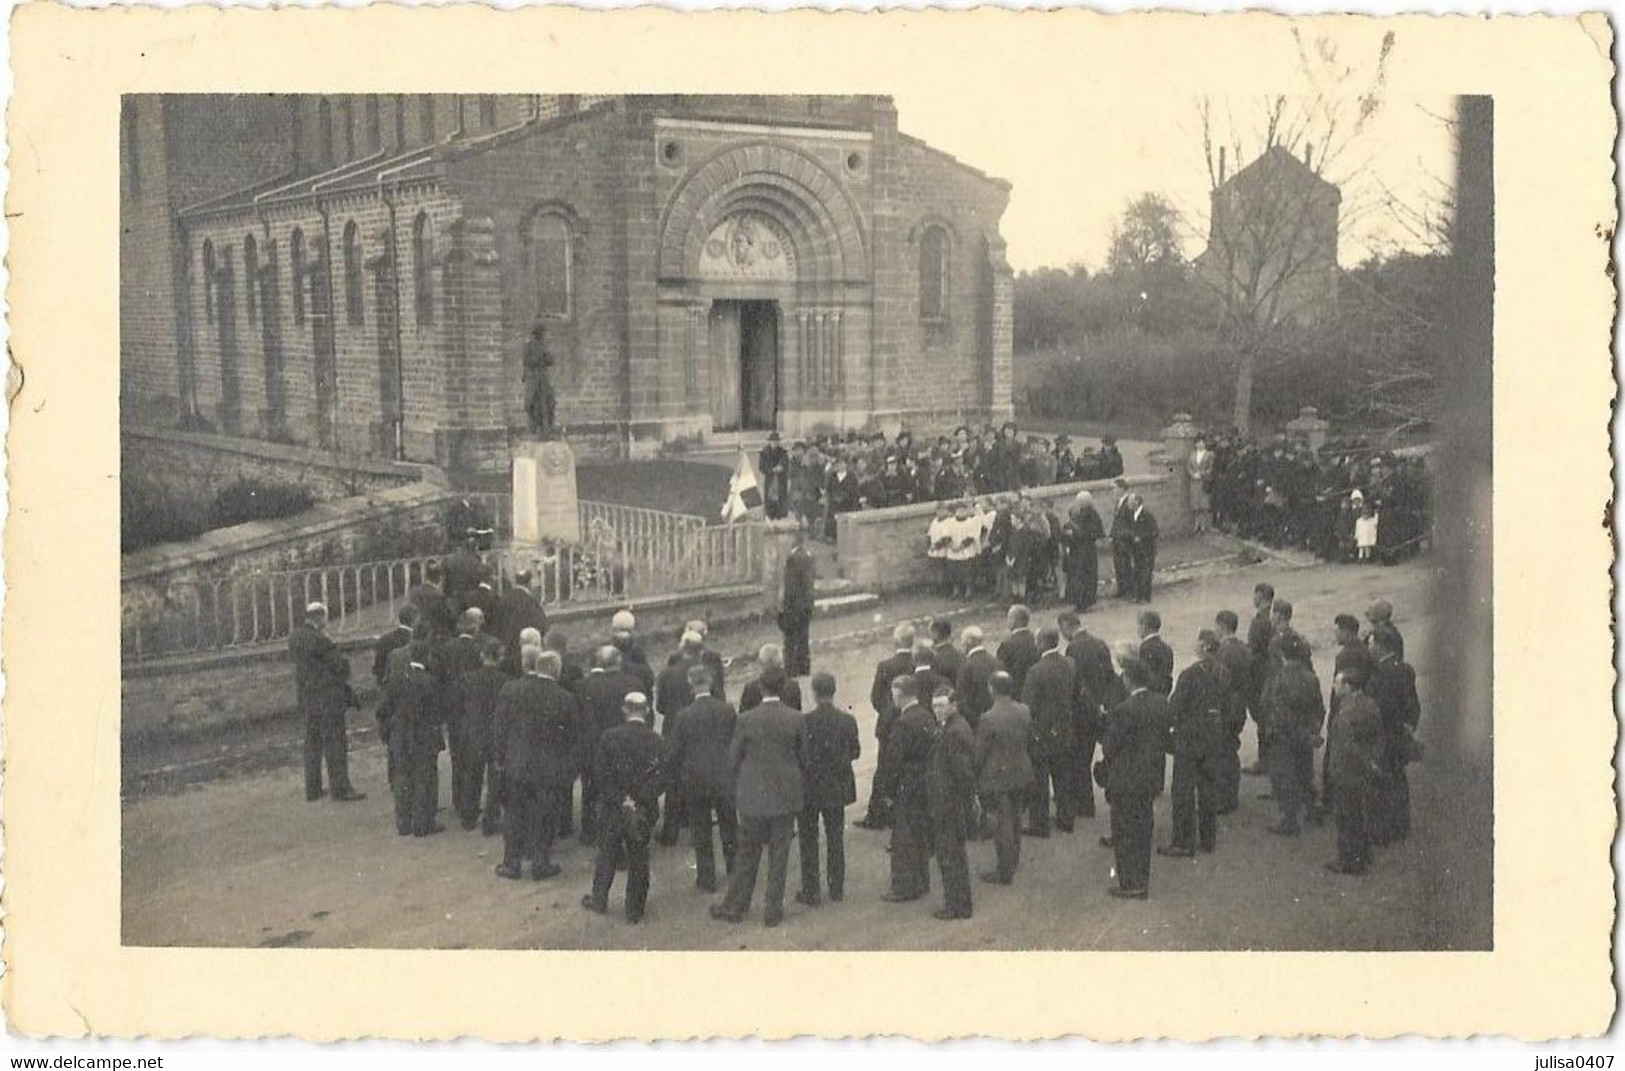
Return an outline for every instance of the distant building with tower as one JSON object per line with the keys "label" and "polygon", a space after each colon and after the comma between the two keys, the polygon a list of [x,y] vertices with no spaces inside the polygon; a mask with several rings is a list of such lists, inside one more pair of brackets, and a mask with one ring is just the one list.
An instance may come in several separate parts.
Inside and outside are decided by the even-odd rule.
{"label": "distant building with tower", "polygon": [[776,429],[790,437],[825,427],[927,428],[1010,415],[1012,277],[999,228],[1011,187],[902,132],[888,96],[252,96],[138,95],[123,99],[121,271],[121,392],[126,419],[353,453],[437,463],[458,474],[502,472],[526,426],[520,360],[534,325],[544,328],[560,422],[577,450],[609,456],[647,456],[672,440]]}
{"label": "distant building with tower", "polygon": [[1195,262],[1196,271],[1213,289],[1229,295],[1263,322],[1314,323],[1336,310],[1338,283],[1338,241],[1342,191],[1316,170],[1310,153],[1301,158],[1285,147],[1277,144],[1231,176],[1225,173],[1226,152],[1220,149],[1218,180],[1211,194],[1210,233],[1207,247]]}

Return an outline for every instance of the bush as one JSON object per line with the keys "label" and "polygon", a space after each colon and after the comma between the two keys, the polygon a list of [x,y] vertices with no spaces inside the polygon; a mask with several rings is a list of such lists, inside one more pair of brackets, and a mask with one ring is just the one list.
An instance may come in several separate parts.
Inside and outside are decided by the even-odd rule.
{"label": "bush", "polygon": [[152,480],[126,473],[120,480],[121,516],[121,553],[129,553],[160,543],[189,541],[208,531],[250,521],[286,518],[304,512],[314,504],[314,497],[305,486],[239,479],[210,499],[202,495],[189,495]]}
{"label": "bush", "polygon": [[210,528],[208,506],[203,501],[179,496],[160,484],[125,474],[120,480],[121,516],[121,553],[128,553],[159,543],[191,540]]}
{"label": "bush", "polygon": [[225,488],[216,496],[210,511],[210,528],[222,528],[252,521],[279,519],[297,515],[311,508],[314,503],[314,495],[304,485],[267,482],[246,478],[241,478]]}
{"label": "bush", "polygon": [[[1225,426],[1232,421],[1238,359],[1207,333],[1192,328],[1162,337],[1129,328],[1087,338],[1067,351],[1015,356],[1015,400],[1024,412],[1038,417],[1158,429],[1177,412],[1190,413],[1201,426]],[[1296,416],[1303,406],[1316,406],[1328,418],[1339,419],[1361,396],[1358,377],[1362,353],[1333,331],[1294,331],[1283,329],[1255,365],[1252,406],[1254,428],[1279,427]]]}
{"label": "bush", "polygon": [[1209,338],[1197,331],[1183,331],[1171,336],[1154,336],[1129,328],[1087,338],[1064,353],[1016,357],[1016,400],[1033,416],[1115,424],[1142,424],[1150,429],[1163,426],[1175,411],[1190,412],[1200,420],[1212,420],[1228,414],[1234,388],[1234,366],[1222,355],[1213,351]]}

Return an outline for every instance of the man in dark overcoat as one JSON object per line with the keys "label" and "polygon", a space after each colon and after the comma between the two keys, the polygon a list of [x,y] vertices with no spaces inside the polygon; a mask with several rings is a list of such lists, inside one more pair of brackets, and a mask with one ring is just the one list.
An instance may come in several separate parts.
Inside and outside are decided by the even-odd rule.
{"label": "man in dark overcoat", "polygon": [[1371,838],[1370,821],[1373,802],[1383,783],[1386,730],[1378,703],[1361,689],[1368,684],[1363,666],[1336,672],[1333,686],[1339,715],[1328,724],[1326,791],[1336,829],[1337,854],[1335,861],[1326,864],[1328,870],[1345,875],[1363,875],[1371,864]]}
{"label": "man in dark overcoat", "polygon": [[1002,668],[1011,675],[1019,695],[1024,693],[1027,672],[1038,660],[1040,652],[1031,629],[1031,611],[1024,605],[1018,604],[1010,607],[1007,613],[1008,636],[1000,644],[996,652],[996,658]]}
{"label": "man in dark overcoat", "polygon": [[762,676],[763,703],[738,717],[731,747],[731,757],[740,840],[734,868],[723,902],[712,907],[712,918],[739,923],[750,908],[764,850],[768,856],[768,871],[764,902],[764,926],[775,927],[782,922],[790,843],[796,819],[803,807],[802,714],[782,703],[783,672],[774,668]]}
{"label": "man in dark overcoat", "polygon": [[529,646],[522,654],[522,676],[502,687],[494,714],[494,732],[502,754],[501,775],[509,798],[503,862],[496,870],[504,878],[518,879],[524,860],[530,859],[532,880],[543,880],[557,875],[562,869],[552,861],[552,850],[566,807],[578,760],[580,718],[576,699],[557,681],[563,664],[555,652]]}
{"label": "man in dark overcoat", "polygon": [[718,829],[726,873],[732,873],[736,852],[736,827],[730,751],[736,726],[736,713],[730,704],[712,694],[713,681],[709,667],[697,661],[687,667],[690,703],[675,716],[667,733],[674,785],[667,798],[668,807],[675,796],[685,810],[696,862],[696,887],[714,893],[717,883],[712,825]]}
{"label": "man in dark overcoat", "polygon": [[932,713],[938,726],[931,747],[926,774],[927,801],[930,814],[933,846],[942,880],[945,904],[933,914],[939,921],[967,919],[972,916],[972,893],[966,844],[969,831],[967,820],[976,792],[976,743],[973,731],[954,706],[952,684],[944,680],[937,685],[932,698]]}
{"label": "man in dark overcoat", "polygon": [[1181,672],[1170,699],[1172,722],[1171,749],[1174,757],[1172,835],[1170,845],[1157,848],[1160,855],[1191,857],[1199,847],[1202,852],[1215,851],[1219,812],[1227,789],[1224,758],[1228,750],[1226,718],[1231,706],[1231,688],[1228,671],[1218,659],[1219,639],[1215,631],[1203,628],[1197,636],[1198,660]]}
{"label": "man in dark overcoat", "polygon": [[439,694],[440,718],[447,734],[451,761],[453,807],[463,828],[471,831],[477,826],[484,757],[471,749],[464,711],[462,678],[478,669],[481,664],[480,654],[482,621],[480,611],[471,607],[459,613],[457,634],[442,641],[435,649],[431,666]]}
{"label": "man in dark overcoat", "polygon": [[804,799],[799,821],[801,888],[796,897],[799,902],[811,906],[820,903],[819,828],[821,823],[826,846],[828,893],[831,901],[843,900],[845,884],[844,818],[846,806],[855,802],[856,792],[852,765],[861,755],[861,744],[855,716],[835,705],[836,680],[831,674],[820,672],[812,676],[811,687],[814,707],[805,717],[801,731],[804,769]]}
{"label": "man in dark overcoat", "polygon": [[658,800],[667,778],[668,749],[653,727],[647,695],[634,691],[624,696],[620,723],[604,730],[597,741],[593,762],[593,781],[598,833],[592,890],[580,900],[584,909],[604,915],[619,861],[624,861],[627,877],[624,910],[628,923],[642,922],[650,887],[650,843],[657,815]]}
{"label": "man in dark overcoat", "polygon": [[1073,665],[1075,687],[1073,745],[1067,761],[1069,768],[1068,781],[1075,797],[1070,809],[1075,817],[1095,818],[1096,812],[1092,772],[1094,756],[1103,727],[1106,708],[1123,698],[1108,645],[1085,629],[1076,613],[1064,610],[1056,620],[1066,644],[1066,655]]}
{"label": "man in dark overcoat", "polygon": [[1407,765],[1419,755],[1414,734],[1420,720],[1420,706],[1414,669],[1401,659],[1397,630],[1373,632],[1372,648],[1377,658],[1367,690],[1377,704],[1383,718],[1384,742],[1382,761],[1382,777],[1375,795],[1371,825],[1373,843],[1384,845],[1406,840],[1410,832],[1411,812]]}
{"label": "man in dark overcoat", "polygon": [[430,668],[433,647],[430,641],[420,638],[392,654],[379,714],[388,725],[388,740],[396,779],[392,785],[397,834],[425,837],[445,831],[435,819],[438,803],[438,756],[444,746],[440,716],[440,691]]}
{"label": "man in dark overcoat", "polygon": [[875,734],[877,745],[877,762],[871,785],[871,793],[865,817],[856,824],[863,829],[883,829],[890,826],[895,792],[887,743],[890,732],[900,712],[896,707],[891,685],[898,677],[911,672],[913,664],[914,625],[904,621],[893,629],[894,653],[877,663],[871,687],[870,702],[876,713]]}
{"label": "man in dark overcoat", "polygon": [[1059,631],[1052,627],[1044,627],[1036,637],[1041,656],[1027,674],[1021,700],[1031,713],[1034,739],[1032,757],[1035,780],[1030,819],[1026,834],[1041,838],[1050,836],[1052,784],[1055,804],[1054,825],[1065,834],[1074,830],[1073,806],[1077,795],[1070,783],[1077,697],[1074,667],[1059,646]]}
{"label": "man in dark overcoat", "polygon": [[1109,713],[1102,743],[1102,758],[1095,773],[1111,808],[1111,843],[1114,853],[1117,884],[1107,890],[1115,898],[1144,899],[1148,896],[1154,824],[1153,803],[1165,787],[1167,742],[1170,719],[1168,700],[1150,687],[1149,672],[1132,656],[1122,660],[1122,675],[1130,694]]}
{"label": "man in dark overcoat", "polygon": [[811,672],[810,645],[810,626],[814,610],[816,574],[816,565],[805,545],[805,532],[799,528],[792,534],[792,548],[785,561],[783,590],[778,622],[782,634],[787,674],[791,677],[803,676]]}
{"label": "man in dark overcoat", "polygon": [[364,797],[351,786],[348,772],[346,720],[346,709],[360,705],[349,682],[350,662],[326,634],[328,615],[326,606],[318,602],[307,605],[304,621],[290,632],[288,645],[294,664],[297,704],[305,722],[304,764],[306,800],[313,801],[323,796],[323,761],[333,800],[347,803]]}
{"label": "man in dark overcoat", "polygon": [[1020,841],[1019,814],[1022,802],[1033,787],[1035,777],[1031,759],[1033,728],[1029,708],[1013,699],[1013,680],[1004,671],[995,671],[987,680],[993,701],[976,728],[978,752],[978,790],[985,803],[991,801],[996,868],[981,875],[982,880],[1005,885],[1011,884],[1020,860]]}
{"label": "man in dark overcoat", "polygon": [[531,590],[532,574],[529,569],[518,571],[497,600],[494,620],[488,623],[488,631],[499,638],[505,646],[504,668],[512,675],[518,675],[521,671],[519,655],[521,633],[527,628],[534,628],[539,635],[546,636],[549,630],[547,616],[535,594]]}
{"label": "man in dark overcoat", "polygon": [[895,789],[889,887],[881,899],[890,902],[906,902],[922,898],[929,893],[930,816],[926,785],[926,772],[937,727],[931,711],[918,697],[918,682],[912,674],[906,674],[891,682],[892,702],[900,712],[886,743]]}
{"label": "man in dark overcoat", "polygon": [[[604,732],[620,724],[625,718],[625,697],[639,689],[637,681],[621,670],[622,656],[617,648],[605,644],[594,652],[593,665],[577,686],[576,691],[582,705],[583,725],[580,762],[584,800],[596,801],[600,798],[593,780],[596,775],[599,736]],[[581,826],[581,841],[585,844],[594,843],[600,809],[595,804],[585,806]],[[652,719],[652,711],[647,702],[647,693],[639,693],[645,695],[644,715]]]}

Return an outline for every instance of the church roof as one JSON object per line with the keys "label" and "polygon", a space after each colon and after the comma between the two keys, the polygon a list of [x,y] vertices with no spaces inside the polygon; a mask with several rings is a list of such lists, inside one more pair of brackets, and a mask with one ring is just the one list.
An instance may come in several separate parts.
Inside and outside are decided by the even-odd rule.
{"label": "church roof", "polygon": [[1008,191],[1013,188],[1011,183],[1007,180],[993,175],[961,160],[957,157],[918,138],[899,131],[898,135],[901,141],[931,153],[950,165],[1003,188]]}
{"label": "church roof", "polygon": [[436,146],[425,146],[405,152],[381,152],[325,170],[298,176],[283,175],[180,210],[179,215],[184,219],[226,216],[253,209],[300,201],[315,195],[331,195],[376,188],[380,176],[388,175],[392,182],[433,177]]}
{"label": "church roof", "polygon": [[496,131],[455,133],[437,142],[403,151],[382,151],[321,171],[297,176],[285,174],[182,209],[178,214],[184,219],[224,216],[262,207],[295,203],[314,197],[326,197],[377,190],[381,179],[393,187],[414,182],[431,182],[441,178],[447,162],[482,154],[544,131],[550,131],[587,117],[601,114],[614,102],[607,100],[588,105],[578,111],[545,118],[532,118]]}
{"label": "church roof", "polygon": [[1279,176],[1289,175],[1301,180],[1306,179],[1337,190],[1337,185],[1326,179],[1309,164],[1284,145],[1277,144],[1272,146],[1246,166],[1240,169],[1226,181],[1220,184],[1219,189],[1234,186],[1246,186],[1262,182],[1272,181]]}

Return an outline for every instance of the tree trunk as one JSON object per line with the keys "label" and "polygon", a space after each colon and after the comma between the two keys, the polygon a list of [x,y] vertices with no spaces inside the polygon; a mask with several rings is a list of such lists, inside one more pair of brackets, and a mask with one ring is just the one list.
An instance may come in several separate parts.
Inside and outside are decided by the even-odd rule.
{"label": "tree trunk", "polygon": [[1240,435],[1245,437],[1249,434],[1253,386],[1255,355],[1255,347],[1247,346],[1241,351],[1237,374],[1233,418],[1233,424]]}

